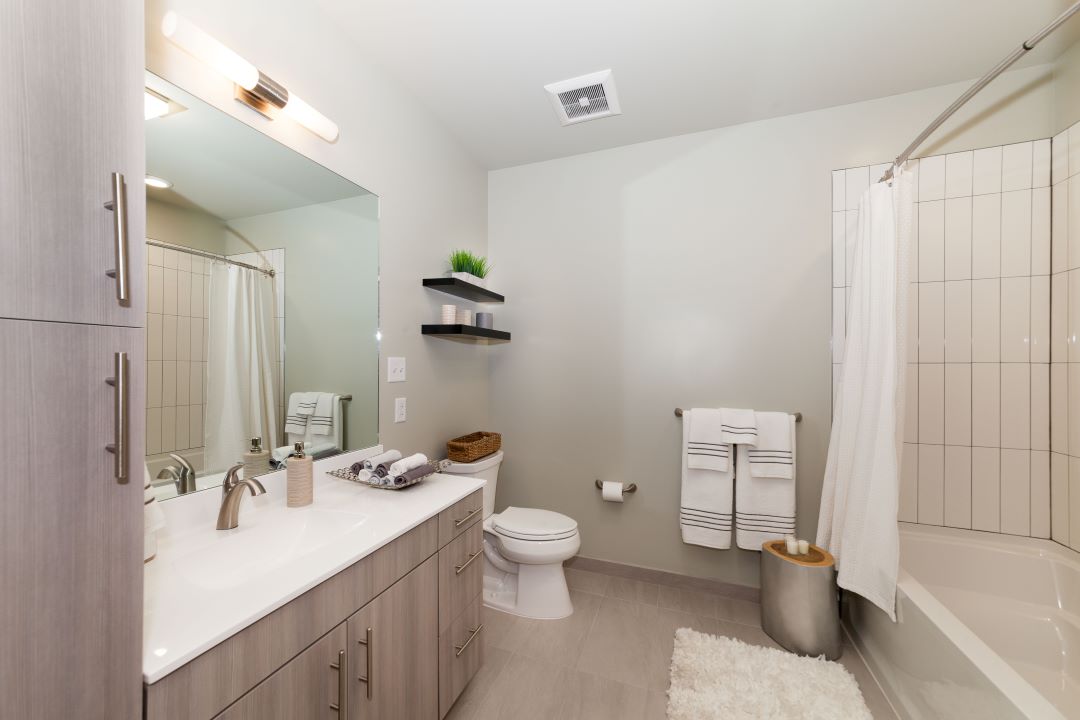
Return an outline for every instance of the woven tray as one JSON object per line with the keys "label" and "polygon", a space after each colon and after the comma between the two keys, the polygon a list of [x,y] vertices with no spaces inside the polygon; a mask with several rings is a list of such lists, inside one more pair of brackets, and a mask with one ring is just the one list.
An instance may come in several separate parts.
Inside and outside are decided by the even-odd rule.
{"label": "woven tray", "polygon": [[[373,482],[369,480],[367,475],[361,477],[351,471],[350,467],[346,467],[335,470],[329,471],[328,474],[341,479],[378,489],[391,490],[401,490],[419,483],[435,474],[434,472],[420,477],[404,485],[391,486]],[[443,470],[448,465],[447,461],[437,461],[433,463],[437,468],[435,472]]]}
{"label": "woven tray", "polygon": [[447,442],[447,453],[450,460],[461,463],[469,463],[494,453],[501,449],[501,434],[492,432],[485,432],[481,431],[457,438]]}

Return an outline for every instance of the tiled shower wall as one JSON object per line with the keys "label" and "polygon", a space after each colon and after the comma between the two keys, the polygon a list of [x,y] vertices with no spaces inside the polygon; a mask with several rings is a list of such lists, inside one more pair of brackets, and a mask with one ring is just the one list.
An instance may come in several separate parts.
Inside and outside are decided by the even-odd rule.
{"label": "tiled shower wall", "polygon": [[[909,292],[909,323],[905,438],[899,514],[904,521],[1048,538],[1051,532],[1050,384],[1051,160],[1050,139],[924,158],[916,167],[916,233]],[[833,356],[835,389],[842,357],[858,201],[871,180],[877,181],[887,165],[845,169],[833,173]]]}
{"label": "tiled shower wall", "polygon": [[1052,332],[1051,355],[1051,514],[1052,539],[1080,551],[1080,346],[1076,340],[1080,335],[1080,122],[1053,138],[1052,155],[1052,224],[1053,246],[1051,262],[1051,316]]}

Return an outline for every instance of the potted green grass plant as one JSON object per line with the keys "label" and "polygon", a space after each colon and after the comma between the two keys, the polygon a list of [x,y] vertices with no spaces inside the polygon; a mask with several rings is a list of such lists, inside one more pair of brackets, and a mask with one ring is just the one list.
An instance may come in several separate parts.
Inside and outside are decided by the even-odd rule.
{"label": "potted green grass plant", "polygon": [[451,270],[450,276],[481,287],[486,287],[486,278],[492,268],[486,257],[480,256],[466,250],[453,250],[448,258]]}

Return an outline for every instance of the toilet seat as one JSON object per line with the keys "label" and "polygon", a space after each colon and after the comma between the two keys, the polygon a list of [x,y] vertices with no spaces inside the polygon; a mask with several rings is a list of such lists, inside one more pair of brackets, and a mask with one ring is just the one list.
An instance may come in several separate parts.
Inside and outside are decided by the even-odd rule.
{"label": "toilet seat", "polygon": [[526,541],[549,541],[567,539],[577,535],[578,529],[576,521],[562,514],[542,509],[509,507],[492,517],[492,526],[493,532],[505,538]]}

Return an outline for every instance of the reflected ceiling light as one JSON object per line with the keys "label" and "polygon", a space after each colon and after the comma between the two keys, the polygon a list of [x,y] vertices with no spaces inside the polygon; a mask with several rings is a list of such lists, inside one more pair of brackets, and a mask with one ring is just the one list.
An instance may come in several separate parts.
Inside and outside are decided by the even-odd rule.
{"label": "reflected ceiling light", "polygon": [[307,103],[265,74],[256,67],[194,24],[172,11],[167,11],[162,22],[162,31],[165,37],[182,49],[212,67],[234,83],[236,99],[272,119],[280,111],[328,142],[336,141],[339,134],[338,126]]}
{"label": "reflected ceiling light", "polygon": [[150,187],[162,189],[172,188],[173,184],[174,183],[159,177],[151,175],[145,175],[145,184]]}
{"label": "reflected ceiling light", "polygon": [[164,116],[169,113],[169,102],[159,95],[147,89],[144,92],[144,118],[148,120]]}

